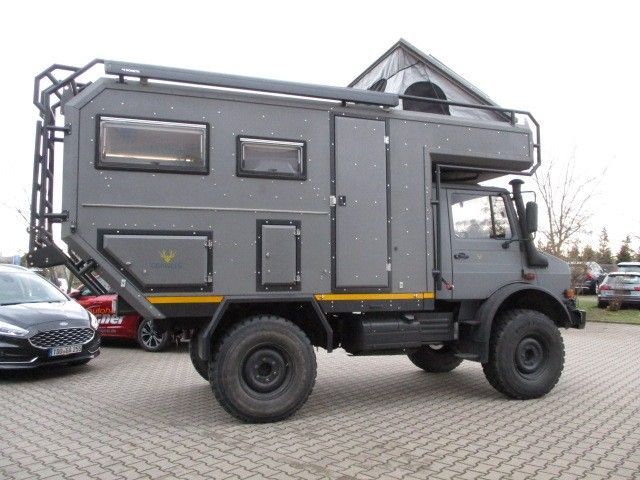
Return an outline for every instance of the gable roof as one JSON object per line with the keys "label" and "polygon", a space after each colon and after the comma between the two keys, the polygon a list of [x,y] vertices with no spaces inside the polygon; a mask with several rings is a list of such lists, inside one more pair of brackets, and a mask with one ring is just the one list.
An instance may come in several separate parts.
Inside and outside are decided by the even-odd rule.
{"label": "gable roof", "polygon": [[[393,79],[392,83],[386,85],[384,91],[402,95],[410,83],[421,80],[433,81],[444,91],[448,99],[468,103],[498,106],[495,102],[486,94],[445,65],[435,57],[424,53],[402,38],[397,42],[351,82],[348,87],[362,89],[369,89],[376,81]],[[502,119],[502,115],[496,112],[475,110],[467,108],[451,108],[459,115],[477,118]],[[405,79],[392,78],[399,75],[408,77]]]}

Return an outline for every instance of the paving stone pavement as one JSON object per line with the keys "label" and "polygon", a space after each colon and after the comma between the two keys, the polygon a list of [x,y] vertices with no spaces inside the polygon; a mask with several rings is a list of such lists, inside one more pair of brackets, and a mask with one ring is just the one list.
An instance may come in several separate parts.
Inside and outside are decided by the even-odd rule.
{"label": "paving stone pavement", "polygon": [[209,387],[193,370],[184,346],[161,354],[147,353],[128,345],[104,346],[102,356],[86,366],[0,377],[0,478],[84,478],[107,479],[170,478],[369,479],[373,478],[512,479],[640,478],[640,326],[589,324],[585,331],[563,330],[567,353],[565,370],[557,387],[545,398],[525,402],[505,399],[488,385],[478,364],[466,362],[450,374],[432,375],[417,369],[403,356],[349,358],[342,350],[329,354],[318,351],[318,380],[310,399],[294,418],[277,424],[245,425],[228,416],[217,404]]}

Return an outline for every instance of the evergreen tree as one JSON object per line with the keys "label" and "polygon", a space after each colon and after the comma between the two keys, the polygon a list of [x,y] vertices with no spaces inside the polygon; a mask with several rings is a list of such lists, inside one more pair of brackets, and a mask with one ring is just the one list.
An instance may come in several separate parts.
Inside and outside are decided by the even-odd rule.
{"label": "evergreen tree", "polygon": [[617,262],[627,262],[632,261],[633,257],[633,253],[630,246],[631,242],[630,235],[627,235],[623,241],[619,251],[617,255]]}
{"label": "evergreen tree", "polygon": [[590,245],[586,245],[582,251],[581,258],[582,261],[596,261],[597,257],[597,255],[595,251]]}
{"label": "evergreen tree", "polygon": [[601,265],[613,264],[614,260],[609,243],[609,239],[608,234],[606,227],[603,227],[600,235],[599,244],[596,260]]}
{"label": "evergreen tree", "polygon": [[580,250],[578,244],[579,243],[573,243],[566,256],[567,260],[573,262],[578,261],[581,259]]}

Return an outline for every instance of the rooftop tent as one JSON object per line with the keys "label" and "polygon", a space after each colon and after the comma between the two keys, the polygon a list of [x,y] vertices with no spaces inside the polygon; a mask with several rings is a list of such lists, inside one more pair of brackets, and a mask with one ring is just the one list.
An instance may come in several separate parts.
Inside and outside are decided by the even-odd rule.
{"label": "rooftop tent", "polygon": [[[457,102],[485,105],[496,105],[488,96],[458,75],[432,56],[423,53],[404,40],[401,39],[353,81],[349,86],[353,88],[450,100]],[[505,116],[496,112],[417,101],[403,100],[402,109],[415,110],[485,120],[506,120]]]}

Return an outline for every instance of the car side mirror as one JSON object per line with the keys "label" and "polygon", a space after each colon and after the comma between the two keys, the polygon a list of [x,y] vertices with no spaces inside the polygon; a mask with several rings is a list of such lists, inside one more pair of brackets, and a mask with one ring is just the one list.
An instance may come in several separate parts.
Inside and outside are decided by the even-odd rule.
{"label": "car side mirror", "polygon": [[537,232],[538,228],[538,206],[536,202],[527,202],[526,206],[525,215],[527,233],[529,234]]}

